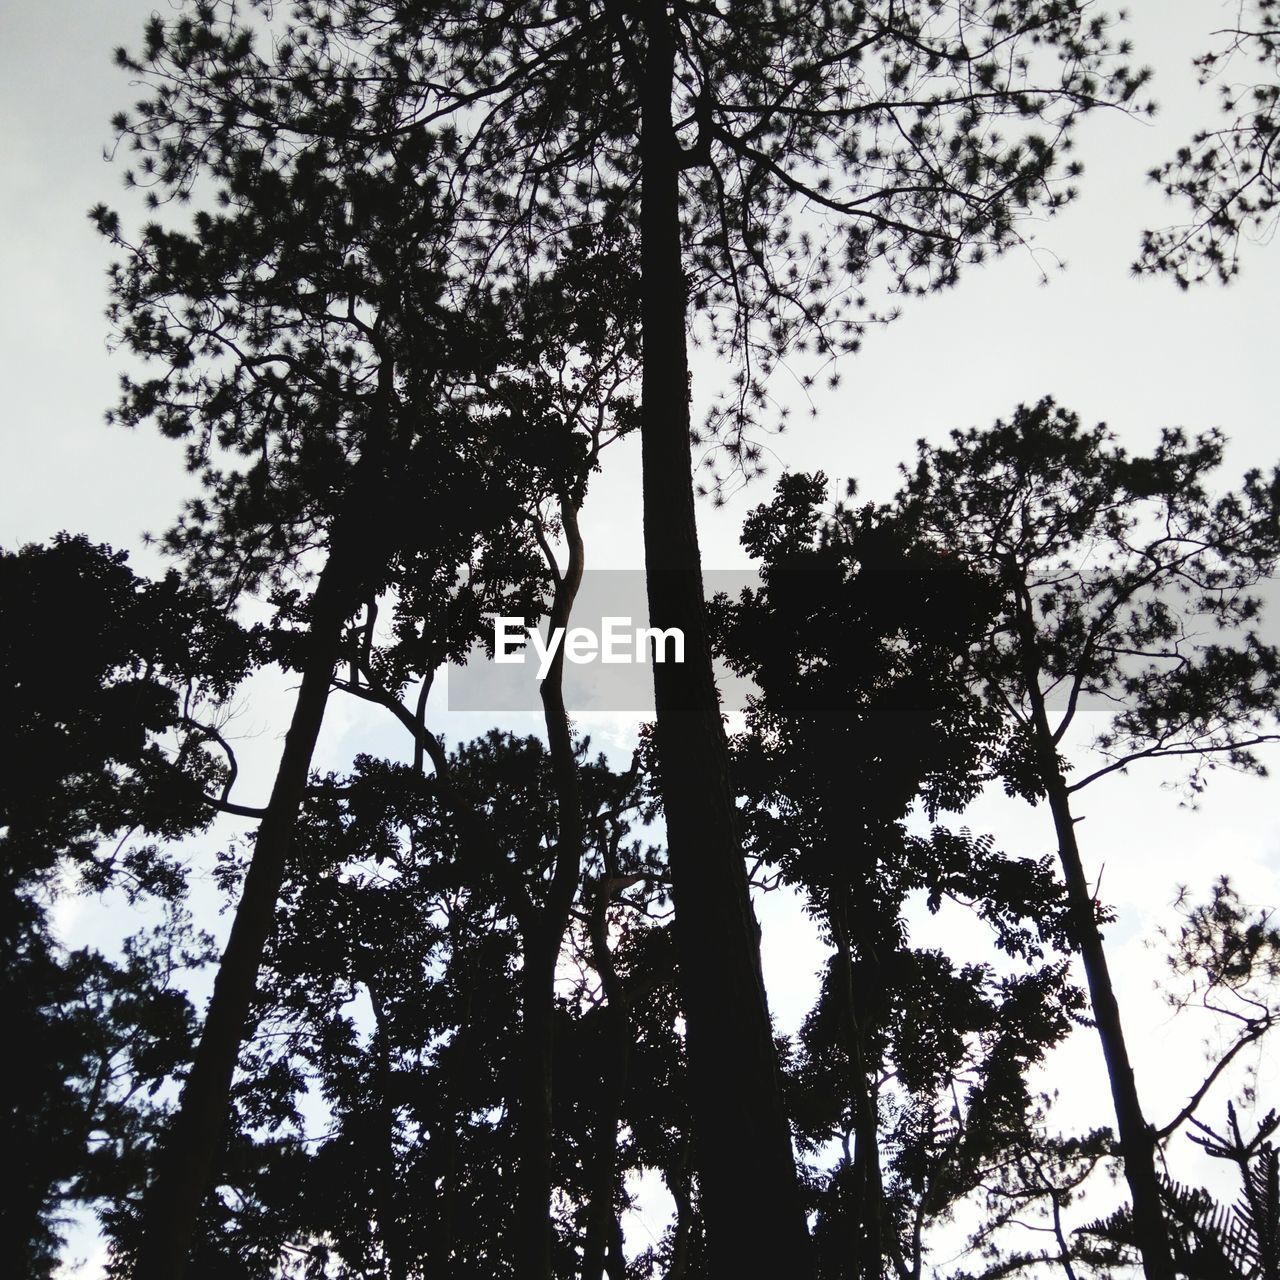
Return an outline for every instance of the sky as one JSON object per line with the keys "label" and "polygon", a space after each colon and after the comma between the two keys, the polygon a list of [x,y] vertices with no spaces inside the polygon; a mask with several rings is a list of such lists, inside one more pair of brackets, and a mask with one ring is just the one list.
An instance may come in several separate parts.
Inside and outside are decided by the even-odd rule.
{"label": "sky", "polygon": [[[940,441],[951,428],[980,426],[1048,393],[1089,421],[1105,421],[1135,450],[1152,444],[1162,426],[1221,427],[1230,439],[1224,481],[1280,458],[1276,393],[1280,245],[1247,245],[1240,280],[1181,293],[1170,281],[1130,275],[1141,229],[1179,219],[1145,174],[1216,114],[1213,92],[1198,88],[1190,62],[1231,9],[1212,0],[1134,0],[1129,27],[1138,61],[1153,65],[1160,114],[1150,123],[1107,112],[1084,122],[1077,150],[1086,167],[1080,200],[1056,219],[1028,227],[1038,253],[1017,252],[971,272],[947,293],[906,303],[904,315],[843,364],[841,387],[816,394],[812,420],[800,410],[787,434],[769,440],[773,469],[824,470],[836,488],[853,476],[868,499],[888,498],[918,436]],[[54,11],[12,3],[0,17],[0,267],[7,305],[0,309],[0,361],[5,383],[0,438],[0,546],[10,548],[69,529],[132,551],[136,569],[159,567],[140,535],[165,528],[189,486],[177,447],[149,433],[103,426],[123,364],[108,349],[105,272],[111,256],[85,216],[93,203],[122,203],[121,166],[105,162],[110,116],[137,96],[110,57],[116,44],[136,44],[153,5],[132,0],[67,0]],[[1194,811],[1156,768],[1090,788],[1080,829],[1086,865],[1119,915],[1106,938],[1144,1101],[1156,1122],[1175,1111],[1199,1077],[1201,1027],[1171,1014],[1152,985],[1161,973],[1156,930],[1171,924],[1178,885],[1203,893],[1214,876],[1230,871],[1247,901],[1260,905],[1280,901],[1280,814],[1275,781],[1220,775]],[[582,521],[592,569],[642,566],[637,452],[626,442],[612,450],[588,498]],[[794,1029],[808,1004],[821,951],[794,905],[778,899],[761,904],[770,1001],[782,1029]],[[234,725],[245,766],[244,804],[261,802],[278,751],[289,690],[265,679],[241,695]],[[1108,1115],[1097,1043],[1083,1031],[1058,1055],[1044,1083],[1062,1089],[1064,1123],[1103,1123]],[[1052,851],[1049,814],[989,795],[962,818],[974,830],[991,830],[1012,855]],[[362,707],[334,702],[318,764],[340,767],[357,747],[401,755],[404,745]],[[725,570],[746,563],[737,539],[744,513],[770,493],[768,480],[699,515],[705,566]],[[625,754],[634,738],[635,717],[583,716],[598,745]],[[453,741],[488,727],[484,715],[450,715],[433,695],[434,727]],[[947,920],[921,919],[916,937],[959,938]],[[695,398],[719,376],[706,356],[694,360]],[[62,920],[69,939],[98,926],[73,911]],[[1041,286],[1041,265],[1057,260],[1066,265]],[[512,717],[508,726],[533,733],[537,721]]]}

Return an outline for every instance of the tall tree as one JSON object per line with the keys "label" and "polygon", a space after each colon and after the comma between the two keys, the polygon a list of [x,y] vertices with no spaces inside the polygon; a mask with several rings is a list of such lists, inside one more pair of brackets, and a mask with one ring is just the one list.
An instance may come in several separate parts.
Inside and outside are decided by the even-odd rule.
{"label": "tall tree", "polygon": [[[816,1160],[836,1140],[843,1156],[814,1180],[819,1271],[822,1276],[872,1278],[921,1274],[928,1225],[976,1187],[1012,1151],[1033,1145],[1025,1071],[1068,1031],[1081,995],[1066,984],[1064,962],[1043,952],[1065,947],[1063,903],[1047,861],[1006,858],[986,839],[935,828],[927,837],[910,833],[904,822],[917,806],[929,817],[961,810],[977,793],[1003,733],[1000,720],[967,678],[966,655],[988,627],[999,599],[992,584],[874,508],[822,510],[827,487],[824,476],[789,475],[746,522],[743,544],[761,562],[761,587],[715,609],[717,644],[734,668],[755,682],[745,732],[732,740],[735,783],[742,797],[747,847],[754,860],[800,890],[833,950],[818,1001],[802,1028],[793,1089],[800,1128]],[[959,963],[936,947],[911,945],[904,915],[913,896],[937,910],[945,899],[968,905],[993,927],[996,949],[1026,962],[1028,970],[998,977],[989,963]]]}
{"label": "tall tree", "polygon": [[[762,397],[760,374],[787,348],[811,341],[824,356],[857,342],[858,324],[848,317],[858,283],[879,266],[898,289],[922,291],[953,282],[962,263],[1017,244],[1017,215],[1062,204],[1077,166],[1065,158],[1073,121],[1092,105],[1130,99],[1142,79],[1111,62],[1106,20],[1075,4],[860,4],[807,9],[756,4],[719,8],[655,1],[580,6],[436,6],[421,22],[413,67],[429,91],[426,119],[448,115],[492,158],[488,173],[520,175],[502,184],[516,223],[557,229],[568,205],[578,218],[621,207],[640,229],[644,536],[651,624],[685,633],[687,662],[654,665],[658,757],[670,852],[704,1203],[714,1269],[726,1277],[761,1268],[804,1274],[806,1248],[732,795],[706,629],[691,466],[687,338],[691,308],[710,318],[712,334],[739,359],[736,390],[719,418],[734,457],[750,469],[757,453],[747,437]],[[769,1226],[749,1241],[736,1226],[743,1216]],[[402,29],[386,41],[403,58],[408,45]]]}
{"label": "tall tree", "polygon": [[[727,1275],[766,1265],[804,1274],[805,1240],[732,798],[705,627],[691,469],[686,332],[690,301],[719,324],[726,346],[742,356],[740,385],[725,419],[732,449],[750,466],[758,360],[807,338],[826,354],[856,339],[856,324],[839,305],[878,264],[897,288],[922,290],[954,281],[962,262],[1015,245],[1020,212],[1056,208],[1071,193],[1070,128],[1084,109],[1130,98],[1142,80],[1114,62],[1107,21],[1081,3],[859,4],[809,11],[753,4],[720,9],[660,2],[563,6],[365,4],[300,4],[266,66],[247,28],[223,28],[214,6],[200,5],[168,30],[158,22],[138,69],[161,84],[158,118],[156,167],[184,184],[193,157],[251,137],[266,168],[333,137],[352,141],[351,166],[422,144],[435,126],[453,164],[447,191],[474,202],[461,257],[497,272],[553,259],[569,227],[621,218],[640,230],[643,485],[651,623],[685,631],[688,662],[655,666],[659,755],[672,864],[705,1209],[716,1268]],[[742,1214],[765,1224],[766,1257],[736,1229]],[[204,78],[199,102],[183,87]]]}
{"label": "tall tree", "polygon": [[[417,636],[419,621],[435,614],[434,602],[402,583],[396,613],[411,629],[385,648],[366,635],[359,679],[340,686],[390,710],[414,737],[415,760],[441,774],[458,822],[469,832],[473,856],[498,882],[521,937],[523,1092],[516,1106],[517,1174],[516,1234],[521,1267],[537,1277],[551,1274],[556,976],[586,857],[585,818],[578,786],[580,744],[575,740],[563,695],[564,647],[557,649],[539,689],[555,787],[556,832],[549,890],[502,870],[501,842],[495,838],[485,795],[466,795],[449,784],[450,760],[424,721],[425,698],[438,663],[457,652],[457,635],[474,636],[489,613],[512,613],[521,583],[508,560],[505,580],[489,578],[489,593],[470,591],[468,629],[450,626],[451,646],[424,649]],[[627,391],[635,366],[634,292],[627,235],[586,229],[562,257],[554,274],[537,280],[524,291],[513,366],[489,381],[487,394],[492,410],[538,429],[542,448],[561,454],[555,475],[523,493],[522,536],[538,545],[542,572],[525,570],[526,586],[548,585],[545,601],[536,590],[525,611],[535,617],[545,611],[549,631],[568,628],[585,564],[585,545],[577,520],[592,472],[599,467],[601,451],[633,428],[636,408]],[[400,700],[410,678],[422,681],[413,712]],[[568,556],[562,568],[552,544],[559,534]]]}
{"label": "tall tree", "polygon": [[[257,1006],[261,1033],[243,1048],[232,1145],[218,1177],[231,1191],[207,1201],[194,1264],[207,1272],[323,1264],[331,1274],[401,1276],[437,1272],[483,1280],[527,1272],[525,1225],[519,1220],[529,1051],[524,1034],[523,928],[512,904],[512,877],[544,911],[559,854],[557,782],[549,748],[538,740],[494,732],[449,753],[447,769],[425,775],[407,765],[361,757],[350,775],[317,781],[307,798],[295,841],[298,869],[282,891],[277,929],[268,945]],[[579,785],[586,830],[584,860],[589,876],[552,1007],[556,1089],[551,1177],[556,1196],[552,1259],[555,1275],[572,1276],[587,1266],[604,1138],[615,1148],[607,1192],[606,1252],[611,1278],[623,1263],[615,1215],[626,1171],[663,1165],[653,1137],[675,1114],[677,1137],[683,1123],[668,930],[649,921],[638,902],[618,902],[619,879],[632,883],[661,864],[629,836],[646,800],[638,768],[619,773],[580,752]],[[601,998],[584,909],[611,880],[610,867],[627,871],[608,889],[615,977],[627,984],[644,1107],[620,1097],[609,1066],[618,1044]],[[472,833],[449,790],[477,800],[507,869],[477,859]],[[138,1224],[123,1220],[112,1224],[122,1253],[131,1251]],[[617,1129],[624,1121],[638,1134],[621,1153]]]}
{"label": "tall tree", "polygon": [[[1201,1118],[1210,1093],[1232,1081],[1240,1104],[1259,1115],[1261,1040],[1273,1030],[1280,1014],[1276,980],[1280,975],[1280,930],[1275,927],[1273,909],[1250,909],[1241,900],[1225,875],[1216,879],[1205,902],[1184,898],[1178,903],[1181,925],[1161,933],[1169,946],[1167,962],[1173,979],[1165,986],[1166,999],[1177,1014],[1195,1008],[1209,1015],[1215,1031],[1205,1040],[1210,1068],[1187,1102],[1157,1133],[1163,1143],[1179,1133],[1211,1157],[1229,1160],[1237,1167],[1241,1193],[1234,1203],[1201,1187],[1185,1185],[1162,1171],[1160,1177],[1179,1274],[1206,1278],[1271,1277],[1280,1269],[1280,1185],[1272,1137],[1280,1125],[1275,1109],[1261,1115],[1253,1136],[1246,1140],[1234,1102],[1227,1100],[1225,1132]],[[1123,1205],[1118,1211],[1083,1228],[1084,1235],[1121,1255],[1134,1238],[1132,1213]],[[1241,1052],[1255,1046],[1260,1050],[1242,1061]]]}
{"label": "tall tree", "polygon": [[[205,488],[167,539],[169,547],[231,603],[261,586],[269,587],[278,614],[273,656],[303,677],[274,786],[254,841],[254,852],[166,1157],[153,1183],[139,1274],[179,1277],[224,1126],[228,1092],[335,669],[347,652],[348,621],[364,609],[368,645],[379,596],[398,577],[415,584],[428,625],[443,615],[440,599],[467,565],[507,581],[527,564],[524,508],[532,495],[554,489],[580,468],[581,452],[542,416],[505,411],[484,398],[485,381],[518,352],[520,335],[490,283],[449,278],[455,224],[445,141],[427,132],[369,142],[348,127],[362,105],[300,81],[271,99],[281,111],[311,109],[309,143],[296,147],[241,125],[256,103],[228,116],[209,107],[225,72],[262,66],[244,29],[214,30],[211,10],[195,20],[151,24],[138,70],[151,75],[152,98],[117,127],[143,156],[137,173],[158,205],[193,194],[221,205],[221,212],[196,211],[187,230],[153,222],[132,242],[112,212],[95,210],[99,227],[127,256],[114,273],[112,315],[127,346],[162,370],[139,381],[126,376],[119,419],[130,425],[152,418],[163,433],[188,441],[188,460]],[[474,629],[421,642],[438,659],[465,654]],[[310,596],[294,585],[314,567],[317,576]]]}
{"label": "tall tree", "polygon": [[[1166,430],[1151,455],[1130,457],[1104,425],[1086,430],[1076,417],[1046,399],[985,430],[955,431],[946,447],[922,443],[896,504],[904,517],[962,562],[993,576],[1006,592],[1000,618],[975,653],[972,672],[1009,716],[1015,733],[999,767],[1010,790],[1050,804],[1071,914],[1072,940],[1080,952],[1109,1078],[1140,1251],[1147,1276],[1169,1276],[1172,1264],[1154,1164],[1155,1136],[1143,1113],[1076,829],[1076,797],[1084,787],[1144,760],[1171,759],[1190,764],[1193,789],[1218,762],[1261,772],[1256,747],[1279,738],[1280,650],[1259,638],[1257,585],[1274,571],[1280,551],[1280,474],[1248,473],[1239,489],[1214,499],[1205,483],[1222,458],[1223,439],[1214,431],[1190,440],[1180,430]],[[1115,710],[1092,745],[1103,755],[1097,767],[1072,768],[1063,755],[1079,712],[1092,698]]]}

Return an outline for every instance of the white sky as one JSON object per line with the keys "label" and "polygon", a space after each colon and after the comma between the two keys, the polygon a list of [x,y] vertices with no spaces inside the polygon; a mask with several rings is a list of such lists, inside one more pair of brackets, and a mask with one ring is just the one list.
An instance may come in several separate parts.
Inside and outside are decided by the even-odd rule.
{"label": "white sky", "polygon": [[[1239,282],[1182,293],[1168,280],[1130,277],[1141,228],[1179,219],[1144,175],[1216,114],[1213,93],[1197,89],[1189,60],[1230,9],[1213,0],[1135,0],[1131,26],[1138,59],[1154,66],[1161,114],[1151,125],[1108,113],[1089,120],[1079,135],[1078,155],[1087,165],[1080,202],[1033,234],[1068,265],[1042,288],[1035,263],[1019,253],[972,272],[948,294],[909,303],[904,317],[844,365],[841,390],[819,396],[816,422],[802,416],[772,447],[786,466],[858,478],[864,496],[887,498],[916,438],[989,421],[1047,393],[1090,420],[1106,420],[1134,449],[1150,445],[1163,425],[1221,426],[1232,440],[1224,482],[1280,457],[1275,415],[1280,246],[1250,247]],[[0,311],[0,351],[4,380],[0,462],[0,545],[11,548],[68,528],[137,552],[135,568],[156,567],[139,534],[167,526],[187,485],[177,447],[146,432],[131,433],[101,425],[120,369],[106,351],[105,276],[109,255],[85,216],[96,201],[121,205],[120,168],[102,162],[111,115],[136,97],[110,59],[114,45],[135,45],[153,5],[132,0],[71,0],[52,9],[10,4],[0,19],[0,265],[7,304]],[[1222,871],[1236,877],[1247,900],[1261,904],[1280,900],[1280,828],[1275,783],[1221,775],[1197,813],[1180,807],[1154,770],[1090,787],[1080,828],[1087,862],[1121,917],[1109,933],[1109,950],[1149,1118],[1162,1122],[1199,1078],[1198,1028],[1171,1021],[1152,988],[1160,957],[1147,946],[1182,882],[1202,891]],[[585,511],[588,563],[594,568],[642,565],[637,453],[628,443],[607,460]],[[820,953],[800,915],[779,901],[762,907],[771,1002],[783,1027],[793,1028],[807,1006]],[[269,782],[288,700],[283,688],[255,684],[236,724],[248,773],[243,801],[254,804]],[[1080,1033],[1057,1058],[1050,1080],[1064,1091],[1064,1124],[1110,1121],[1099,1051],[1090,1033]],[[1042,853],[1053,849],[1048,814],[992,797],[964,818],[975,829],[991,829],[1011,854]],[[326,728],[322,764],[342,766],[356,747],[399,754],[404,745],[360,709],[335,702]],[[770,492],[768,482],[701,516],[704,562],[710,568],[742,563],[737,537],[743,514]],[[592,718],[597,744],[628,750],[632,725]],[[483,716],[437,720],[451,741],[485,728]],[[537,731],[532,717],[509,727]]]}

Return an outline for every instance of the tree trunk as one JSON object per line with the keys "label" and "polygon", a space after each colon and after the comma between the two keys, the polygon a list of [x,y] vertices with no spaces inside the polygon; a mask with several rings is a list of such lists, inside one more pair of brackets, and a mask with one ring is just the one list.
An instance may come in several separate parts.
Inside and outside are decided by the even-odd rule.
{"label": "tree trunk", "polygon": [[1036,752],[1054,823],[1066,888],[1073,939],[1081,955],[1095,1023],[1103,1050],[1117,1122],[1122,1160],[1133,1203],[1134,1229],[1146,1280],[1174,1280],[1174,1267],[1156,1172],[1154,1131],[1144,1118],[1096,914],[1083,867],[1066,783],[1058,764],[1056,748],[1040,686],[1040,666],[1029,592],[1018,590],[1017,617],[1026,688],[1031,705]]}
{"label": "tree trunk", "polygon": [[376,1121],[379,1138],[377,1178],[377,1213],[386,1269],[386,1280],[408,1280],[409,1260],[398,1213],[395,1109],[392,1098],[392,1078],[389,1023],[375,975],[375,966],[370,958],[363,978],[374,1014],[374,1035],[371,1047],[374,1056]]}
{"label": "tree trunk", "polygon": [[356,570],[349,554],[336,545],[322,570],[312,601],[305,668],[269,802],[260,824],[242,894],[219,968],[196,1054],[147,1199],[136,1280],[180,1280],[186,1269],[199,1211],[224,1134],[232,1079],[267,939],[272,927],[279,893],[340,648],[342,629],[355,598],[350,584]]}
{"label": "tree trunk", "polygon": [[690,1152],[691,1140],[686,1139],[674,1167],[662,1171],[664,1181],[675,1203],[675,1224],[668,1268],[664,1280],[686,1280],[690,1266],[690,1247],[694,1223],[694,1211]]}
{"label": "tree trunk", "polygon": [[[854,1184],[858,1198],[854,1246],[847,1261],[847,1276],[864,1280],[880,1280],[884,1250],[882,1242],[882,1207],[883,1199],[881,1157],[878,1139],[878,1114],[863,1052],[865,1016],[860,1016],[856,997],[850,923],[849,887],[842,883],[835,889],[829,911],[829,922],[836,945],[842,1009],[845,1022],[849,1074],[848,1083],[854,1107],[855,1150],[853,1164]],[[864,951],[871,952],[871,939],[863,937]],[[854,890],[866,894],[866,883],[859,883]]]}
{"label": "tree trunk", "polygon": [[463,1122],[464,1108],[458,1099],[452,1080],[466,1080],[470,1072],[470,1033],[475,995],[475,975],[459,968],[457,958],[462,948],[462,933],[456,912],[450,912],[448,925],[450,937],[450,964],[458,974],[459,1001],[455,1019],[456,1033],[449,1046],[448,1071],[437,1093],[440,1121],[428,1149],[439,1190],[433,1201],[434,1228],[428,1235],[426,1249],[426,1274],[433,1280],[445,1280],[454,1273],[454,1227],[458,1198],[459,1129]]}
{"label": "tree trunk", "polygon": [[615,865],[607,865],[589,921],[593,960],[607,1000],[599,1015],[602,1019],[603,1060],[600,1101],[594,1121],[591,1178],[581,1280],[601,1280],[608,1273],[612,1278],[618,1266],[616,1240],[619,1228],[615,1204],[618,1185],[617,1164],[617,1137],[629,1067],[629,1053],[633,1035],[630,1013],[630,1001],[614,965],[608,942],[608,906],[617,884]]}
{"label": "tree trunk", "polygon": [[701,1198],[714,1280],[737,1280],[750,1275],[802,1278],[813,1273],[759,958],[759,932],[750,901],[728,771],[727,749],[708,643],[691,471],[686,316],[678,194],[681,155],[671,119],[674,47],[664,1],[656,0],[646,8],[646,50],[641,89],[642,485],[650,625],[684,632],[686,662],[654,663],[657,753],[667,832]]}
{"label": "tree trunk", "polygon": [[552,944],[549,930],[539,929],[536,934],[523,937],[522,1006],[520,1082],[516,1120],[516,1160],[517,1178],[514,1233],[516,1275],[523,1280],[551,1280],[553,1235],[550,1211],[552,1176],[553,1039],[554,981],[558,944]]}
{"label": "tree trunk", "polygon": [[[518,1176],[515,1233],[517,1275],[523,1280],[551,1280],[553,1233],[551,1218],[554,1084],[554,1024],[556,968],[580,874],[584,840],[584,828],[575,752],[562,689],[564,646],[559,647],[540,689],[556,798],[557,840],[552,880],[544,904],[534,903],[534,923],[523,931],[524,955],[522,978],[522,1080],[517,1118]],[[549,621],[550,628],[567,627],[582,576],[584,556],[575,507],[569,497],[561,497],[561,518],[569,550],[569,563],[563,575],[558,575]]]}

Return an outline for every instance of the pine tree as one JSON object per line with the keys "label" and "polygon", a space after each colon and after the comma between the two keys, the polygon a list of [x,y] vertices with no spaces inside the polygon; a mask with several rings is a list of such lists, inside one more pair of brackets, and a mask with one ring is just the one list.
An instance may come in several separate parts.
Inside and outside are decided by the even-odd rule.
{"label": "pine tree", "polygon": [[[437,6],[398,26],[381,47],[431,93],[418,109],[425,119],[448,118],[500,179],[512,226],[537,226],[550,238],[566,222],[621,215],[639,228],[643,354],[641,426],[645,548],[651,625],[683,631],[688,661],[654,666],[658,757],[670,851],[705,1211],[715,1273],[730,1277],[758,1267],[804,1275],[806,1247],[733,802],[705,620],[692,476],[687,330],[693,315],[703,316],[723,351],[737,357],[737,385],[720,419],[732,456],[750,471],[759,455],[748,437],[762,402],[761,368],[806,341],[825,357],[858,342],[857,285],[878,267],[903,291],[923,291],[953,282],[963,264],[1018,243],[1017,217],[1031,207],[1052,210],[1071,196],[1070,128],[1082,110],[1131,99],[1143,79],[1113,62],[1106,21],[1077,5],[983,5],[976,12],[935,4],[826,6],[820,11],[737,3],[726,12],[704,6],[607,2],[597,6]],[[736,1229],[742,1217],[762,1224],[768,1255]],[[372,10],[338,8],[366,33]]]}
{"label": "pine tree", "polygon": [[[1263,773],[1257,747],[1280,738],[1280,651],[1259,637],[1257,586],[1273,572],[1280,550],[1280,474],[1248,473],[1239,488],[1214,499],[1206,488],[1207,477],[1221,463],[1223,440],[1213,431],[1192,439],[1170,428],[1150,455],[1129,456],[1103,424],[1088,430],[1071,414],[1046,399],[985,430],[955,431],[945,447],[924,443],[895,503],[903,518],[960,561],[999,582],[1005,594],[1001,616],[974,654],[971,673],[1009,717],[1014,734],[996,767],[1010,793],[1049,801],[1071,914],[1072,942],[1081,955],[1112,1092],[1139,1249],[1147,1275],[1169,1275],[1171,1258],[1154,1163],[1155,1135],[1143,1114],[1076,830],[1078,793],[1093,782],[1147,760],[1175,760],[1190,765],[1190,787],[1198,790],[1216,764]],[[1063,755],[1078,712],[1091,699],[1104,699],[1113,712],[1093,743],[1103,763],[1074,769]]]}
{"label": "pine tree", "polygon": [[[731,450],[751,469],[759,362],[808,340],[825,356],[857,341],[856,285],[879,265],[902,291],[951,284],[963,263],[1017,244],[1020,213],[1057,208],[1071,193],[1070,129],[1083,110],[1130,100],[1143,79],[1115,61],[1107,21],[1080,5],[991,2],[973,10],[929,3],[828,6],[819,14],[756,5],[720,10],[662,4],[420,6],[303,3],[273,36],[270,57],[256,53],[253,30],[201,3],[169,27],[157,20],[133,69],[158,89],[127,131],[145,148],[144,164],[170,192],[200,194],[199,172],[235,178],[246,165],[270,194],[296,158],[341,150],[344,197],[321,212],[339,233],[369,205],[355,188],[393,172],[398,193],[457,202],[448,280],[519,279],[553,265],[578,226],[639,228],[643,481],[651,624],[684,631],[690,661],[655,667],[658,753],[672,862],[704,1202],[716,1269],[726,1275],[765,1265],[803,1275],[806,1248],[707,642],[692,486],[686,326],[691,312],[713,319],[725,348],[740,356],[740,381],[725,418]],[[764,1224],[768,1259],[736,1229],[742,1215]],[[530,1275],[545,1275],[540,1249],[529,1258]]]}
{"label": "pine tree", "polygon": [[179,1276],[224,1129],[228,1094],[335,669],[351,652],[351,620],[363,612],[366,652],[380,597],[393,582],[407,584],[429,633],[418,649],[435,663],[465,654],[481,622],[477,608],[467,615],[471,630],[433,634],[461,569],[471,565],[490,583],[525,580],[533,544],[525,507],[581,473],[585,448],[556,420],[486,392],[504,367],[528,367],[527,337],[494,282],[449,279],[457,217],[448,189],[450,142],[425,132],[369,144],[347,126],[357,105],[302,82],[272,101],[283,111],[310,109],[314,135],[300,148],[245,126],[256,103],[217,115],[212,137],[200,135],[227,70],[257,65],[246,32],[218,29],[209,10],[192,19],[149,27],[144,58],[152,70],[171,57],[182,74],[157,78],[154,98],[118,127],[142,155],[137,174],[161,209],[194,193],[221,209],[197,208],[185,230],[157,220],[132,241],[114,212],[95,210],[98,226],[126,256],[113,273],[112,317],[127,348],[161,368],[145,378],[125,377],[118,419],[129,426],[151,419],[163,433],[183,440],[205,494],[191,501],[165,545],[230,606],[250,591],[267,588],[277,611],[270,656],[303,677],[271,798],[260,813],[254,853],[165,1160],[154,1179],[138,1274]]}

